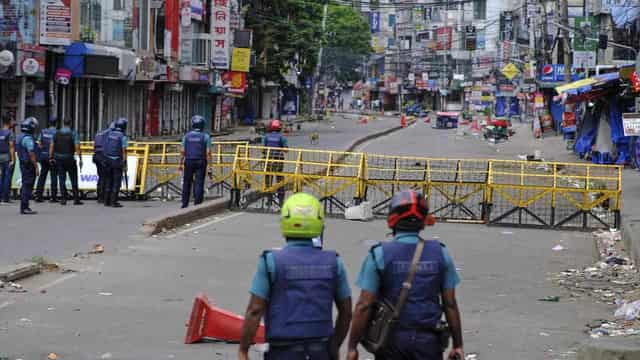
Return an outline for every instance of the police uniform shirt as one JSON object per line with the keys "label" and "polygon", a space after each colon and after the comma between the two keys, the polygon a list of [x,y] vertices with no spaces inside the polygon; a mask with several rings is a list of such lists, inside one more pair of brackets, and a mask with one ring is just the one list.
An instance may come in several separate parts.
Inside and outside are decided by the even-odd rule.
{"label": "police uniform shirt", "polygon": [[[128,147],[128,137],[124,134],[123,133],[122,142],[122,149],[124,149]],[[120,157],[109,156],[112,160],[116,160],[120,159]],[[105,146],[107,139],[105,135],[105,137]],[[118,130],[113,130],[116,131]]]}
{"label": "police uniform shirt", "polygon": [[[11,159],[9,152],[5,153],[0,153],[0,163],[9,162]],[[13,132],[10,132],[7,137],[6,139],[7,145],[7,147],[9,143],[15,141],[15,134],[14,136]]]}
{"label": "police uniform shirt", "polygon": [[[204,133],[204,140],[206,145],[206,149],[209,150],[210,150],[211,146],[211,138],[209,134],[208,133]],[[182,143],[183,149],[185,148],[186,144],[186,134],[182,139]],[[199,130],[198,132],[200,132]]]}
{"label": "police uniform shirt", "polygon": [[[280,147],[288,147],[288,141],[286,137],[285,136],[281,136],[280,141]],[[266,146],[267,142],[267,138],[265,135],[262,142],[263,146]]]}
{"label": "police uniform shirt", "polygon": [[[375,261],[370,251],[363,264],[356,283],[361,289],[373,294],[378,294],[381,284],[380,272],[384,271],[384,255],[382,246],[378,246],[373,249],[375,256]],[[446,248],[441,246],[445,269],[441,289],[454,289],[460,283],[460,279],[453,261]],[[416,233],[397,233],[394,240],[402,243],[413,244],[417,244],[418,238]]]}
{"label": "police uniform shirt", "polygon": [[[76,131],[72,130],[68,127],[62,127],[61,129],[57,131],[61,134],[70,134],[72,135],[72,139],[74,146],[79,144],[79,137]],[[70,154],[66,154],[54,153],[54,157],[57,159],[67,159],[71,157],[73,157],[74,156]],[[55,142],[55,137],[54,140]]]}
{"label": "police uniform shirt", "polygon": [[35,144],[34,140],[32,136],[24,136],[21,141],[21,145],[26,149],[28,153],[34,153],[35,151]]}
{"label": "police uniform shirt", "polygon": [[[265,257],[261,257],[258,263],[258,267],[251,286],[250,293],[267,301],[270,299],[271,284],[269,279],[274,277],[276,273],[276,266],[273,254],[268,252]],[[345,267],[340,257],[337,257],[337,264],[338,286],[335,298],[339,301],[351,297],[351,288],[350,288]],[[286,247],[303,246],[313,247],[312,241],[308,240],[291,240],[287,242]],[[264,259],[266,257],[266,265]]]}

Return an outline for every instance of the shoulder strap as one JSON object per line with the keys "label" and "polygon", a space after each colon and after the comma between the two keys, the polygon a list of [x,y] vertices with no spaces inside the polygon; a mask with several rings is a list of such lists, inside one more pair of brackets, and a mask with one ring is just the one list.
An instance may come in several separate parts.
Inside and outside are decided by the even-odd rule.
{"label": "shoulder strap", "polygon": [[377,244],[372,246],[369,251],[371,254],[374,264],[376,270],[381,280],[382,279],[383,275],[381,270],[380,270],[378,266],[377,257],[375,253],[375,249],[382,246],[381,242]]}
{"label": "shoulder strap", "polygon": [[273,279],[270,270],[269,272],[269,268],[267,260],[267,254],[271,254],[273,252],[269,250],[264,250],[261,256],[264,262],[265,268],[269,281],[269,283],[270,287],[273,283]]}
{"label": "shoulder strap", "polygon": [[422,254],[424,247],[424,238],[418,237],[419,240],[416,247],[409,272],[405,281],[402,285],[398,299],[394,310],[394,318],[398,318],[403,307],[408,297],[410,288],[411,288],[417,270],[417,266]]}

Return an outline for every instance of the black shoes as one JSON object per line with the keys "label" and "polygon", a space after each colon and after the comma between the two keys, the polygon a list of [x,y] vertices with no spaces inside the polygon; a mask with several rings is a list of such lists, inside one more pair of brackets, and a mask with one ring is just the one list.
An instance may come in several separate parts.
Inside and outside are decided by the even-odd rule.
{"label": "black shoes", "polygon": [[32,210],[33,209],[28,208],[23,210],[22,211],[21,209],[20,214],[25,215],[33,215],[37,214],[37,212]]}

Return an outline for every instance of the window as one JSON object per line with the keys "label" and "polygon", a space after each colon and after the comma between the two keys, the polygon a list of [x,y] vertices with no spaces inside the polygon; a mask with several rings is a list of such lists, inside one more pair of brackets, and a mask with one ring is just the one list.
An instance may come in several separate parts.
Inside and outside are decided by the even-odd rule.
{"label": "window", "polygon": [[482,20],[486,19],[487,1],[485,0],[476,0],[473,2],[474,10],[474,19],[478,20]]}

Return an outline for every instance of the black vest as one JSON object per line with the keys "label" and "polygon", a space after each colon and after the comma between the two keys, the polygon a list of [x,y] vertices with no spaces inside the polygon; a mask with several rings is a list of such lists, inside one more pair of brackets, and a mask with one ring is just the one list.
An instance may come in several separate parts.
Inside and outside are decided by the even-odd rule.
{"label": "black vest", "polygon": [[75,152],[75,145],[73,139],[73,133],[64,133],[57,131],[54,137],[54,153],[61,155],[73,155]]}

